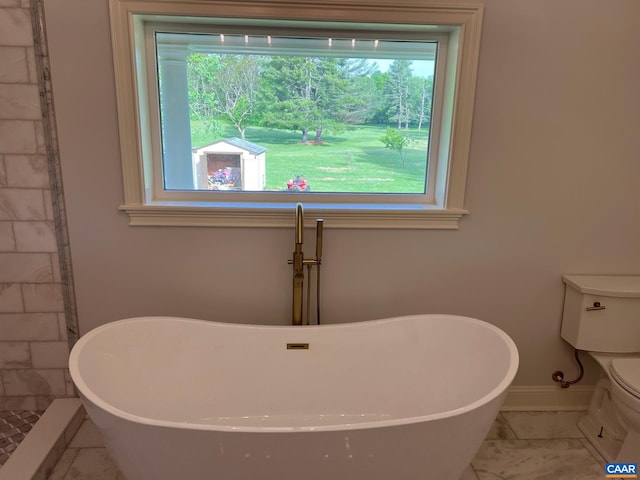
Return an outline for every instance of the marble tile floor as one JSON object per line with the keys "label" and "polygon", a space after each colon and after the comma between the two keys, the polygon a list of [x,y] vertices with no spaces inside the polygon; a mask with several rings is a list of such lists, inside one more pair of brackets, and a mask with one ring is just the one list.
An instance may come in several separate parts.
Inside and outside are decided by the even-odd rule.
{"label": "marble tile floor", "polygon": [[[463,479],[468,480],[592,480],[603,480],[605,460],[590,446],[577,427],[577,419],[585,412],[502,412],[494,423],[487,437]],[[126,480],[118,470],[104,448],[102,440],[89,420],[85,420],[47,480]]]}
{"label": "marble tile floor", "polygon": [[0,411],[0,466],[4,465],[13,451],[14,451],[43,413],[42,411],[26,410],[8,410],[6,411]]}

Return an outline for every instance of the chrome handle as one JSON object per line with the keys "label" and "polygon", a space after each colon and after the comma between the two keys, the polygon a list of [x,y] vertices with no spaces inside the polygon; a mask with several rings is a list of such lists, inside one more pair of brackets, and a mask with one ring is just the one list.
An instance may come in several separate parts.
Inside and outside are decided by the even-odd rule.
{"label": "chrome handle", "polygon": [[607,307],[600,304],[602,303],[598,302],[594,302],[592,307],[587,307],[586,310],[587,311],[603,310]]}

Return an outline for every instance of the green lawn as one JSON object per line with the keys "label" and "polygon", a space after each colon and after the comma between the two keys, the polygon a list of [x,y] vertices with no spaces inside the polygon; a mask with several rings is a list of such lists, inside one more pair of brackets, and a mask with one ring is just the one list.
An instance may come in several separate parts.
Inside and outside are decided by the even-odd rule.
{"label": "green lawn", "polygon": [[[425,160],[428,130],[409,130],[401,132],[414,140],[403,163],[398,152],[386,148],[379,139],[385,134],[386,126],[361,126],[337,135],[323,135],[323,145],[300,144],[300,133],[256,127],[247,128],[245,140],[266,147],[266,190],[286,190],[286,182],[297,175],[302,175],[309,182],[312,192],[422,193],[424,189],[426,166]],[[192,143],[194,147],[212,143],[222,138],[238,136],[238,132],[230,126],[225,128],[221,135],[210,136],[204,134],[199,124],[192,121]]]}

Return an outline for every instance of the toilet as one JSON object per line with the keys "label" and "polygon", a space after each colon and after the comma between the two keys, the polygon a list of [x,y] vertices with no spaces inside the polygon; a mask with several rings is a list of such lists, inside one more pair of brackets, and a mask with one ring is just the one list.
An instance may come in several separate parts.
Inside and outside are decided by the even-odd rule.
{"label": "toilet", "polygon": [[587,414],[579,419],[578,426],[588,440],[608,462],[621,462],[640,463],[640,276],[604,275],[564,275],[563,279],[565,286],[565,297],[561,336],[576,349],[587,351],[601,367],[601,377],[596,385]]}

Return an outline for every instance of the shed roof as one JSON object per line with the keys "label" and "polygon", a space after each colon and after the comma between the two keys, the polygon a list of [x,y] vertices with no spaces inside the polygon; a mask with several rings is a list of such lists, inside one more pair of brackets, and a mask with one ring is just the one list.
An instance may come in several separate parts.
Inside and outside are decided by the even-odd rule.
{"label": "shed roof", "polygon": [[206,147],[222,143],[226,143],[237,147],[247,151],[256,155],[266,152],[267,148],[247,141],[240,138],[234,137],[230,137],[232,138],[223,139],[201,147],[194,148],[193,150],[200,150]]}

